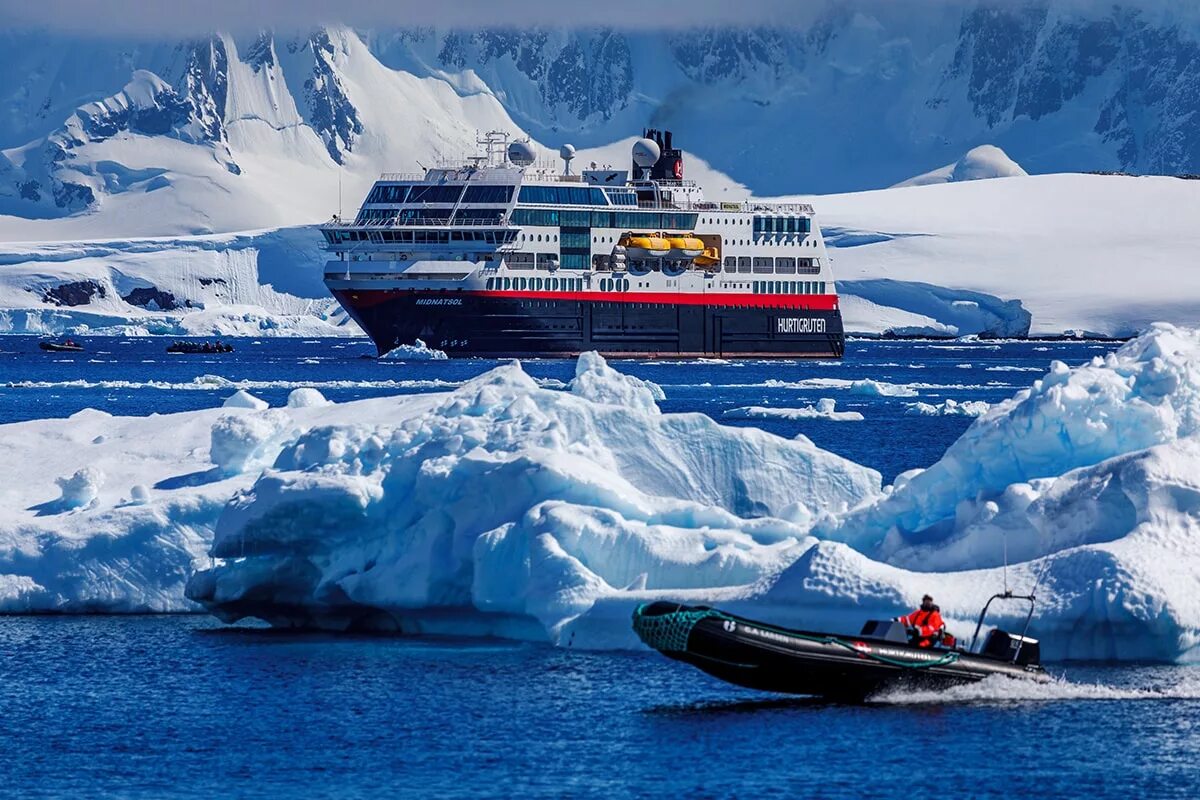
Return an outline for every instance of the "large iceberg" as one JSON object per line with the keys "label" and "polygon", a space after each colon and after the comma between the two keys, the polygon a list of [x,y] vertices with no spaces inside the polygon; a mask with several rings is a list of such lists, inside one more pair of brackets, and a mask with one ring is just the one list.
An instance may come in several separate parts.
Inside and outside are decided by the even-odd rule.
{"label": "large iceberg", "polygon": [[[1200,334],[1161,325],[1112,355],[1073,369],[1054,363],[1046,376],[986,414],[930,469],[903,475],[881,492],[874,475],[799,441],[721,428],[702,416],[657,414],[653,391],[589,356],[567,393],[537,388],[516,366],[502,368],[441,399],[440,405],[383,428],[316,428],[282,452],[274,467],[230,504],[219,524],[212,554],[223,562],[193,578],[188,594],[229,620],[249,613],[283,625],[387,627],[413,631],[472,631],[543,639],[576,646],[632,646],[627,617],[634,603],[657,598],[716,602],[783,623],[851,631],[866,617],[893,614],[934,590],[955,632],[969,635],[974,614],[1003,585],[1039,592],[1037,625],[1049,657],[1189,659],[1200,644],[1200,546],[1196,518],[1200,511],[1200,444],[1195,437],[1200,395]],[[1016,608],[1000,611],[999,621],[1016,622]]]}
{"label": "large iceberg", "polygon": [[228,620],[251,614],[281,625],[366,626],[421,631],[468,630],[560,640],[561,628],[601,598],[639,592],[705,591],[715,586],[750,586],[783,569],[800,554],[805,529],[815,515],[841,513],[880,492],[880,474],[822,450],[803,438],[788,440],[751,428],[724,428],[702,414],[660,414],[660,387],[620,373],[593,354],[580,357],[575,378],[564,391],[540,388],[516,363],[502,366],[445,395],[396,401],[386,423],[330,425],[311,429],[282,450],[272,469],[234,497],[217,524],[212,555],[222,563],[193,577],[187,594]]}
{"label": "large iceberg", "polygon": [[[956,634],[969,636],[977,609],[1000,587],[1038,591],[1036,628],[1048,657],[1196,660],[1200,649],[1200,332],[1160,325],[1110,355],[1073,368],[1054,363],[1044,377],[980,417],[937,463],[881,486],[880,474],[818,448],[803,436],[788,440],[754,428],[721,426],[705,415],[661,413],[662,388],[618,372],[593,353],[580,358],[571,384],[541,385],[513,361],[449,391],[331,404],[309,389],[279,408],[231,407],[144,418],[115,418],[97,411],[4,427],[0,476],[7,511],[0,518],[0,610],[125,611],[209,609],[228,621],[250,615],[281,625],[509,636],[577,647],[634,647],[628,616],[636,603],[661,598],[713,603],[782,624],[852,632],[864,618],[895,615],[932,590]],[[1011,624],[1018,610],[1010,608],[997,619]]]}

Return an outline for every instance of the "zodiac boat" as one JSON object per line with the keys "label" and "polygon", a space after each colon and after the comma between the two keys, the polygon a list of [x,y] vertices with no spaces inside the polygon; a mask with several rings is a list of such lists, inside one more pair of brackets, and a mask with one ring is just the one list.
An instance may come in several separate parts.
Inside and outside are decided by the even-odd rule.
{"label": "zodiac boat", "polygon": [[663,601],[640,605],[633,614],[633,628],[642,641],[667,656],[694,666],[720,680],[756,690],[860,701],[882,690],[898,686],[934,689],[975,682],[995,675],[1043,682],[1051,680],[1041,666],[1038,640],[997,629],[990,630],[978,651],[974,647],[989,606],[994,599],[1022,599],[1031,602],[1025,629],[1032,615],[1034,597],[1007,593],[995,595],[982,610],[970,648],[938,645],[923,647],[910,643],[905,627],[896,621],[867,621],[858,637],[778,627],[705,606],[689,606]]}

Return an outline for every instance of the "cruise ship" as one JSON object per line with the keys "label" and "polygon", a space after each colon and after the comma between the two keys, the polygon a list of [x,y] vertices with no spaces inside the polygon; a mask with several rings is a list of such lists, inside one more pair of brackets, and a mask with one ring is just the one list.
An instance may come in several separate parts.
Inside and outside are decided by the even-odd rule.
{"label": "cruise ship", "polygon": [[320,228],[329,254],[323,278],[333,295],[374,341],[380,354],[419,340],[452,356],[499,357],[521,356],[562,357],[593,350],[612,357],[842,357],[844,346],[842,318],[824,241],[809,203],[707,202],[699,185],[684,178],[684,161],[670,131],[646,130],[632,147],[630,169],[592,166],[573,173],[574,148],[560,148],[561,163],[538,163],[533,145],[494,131],[479,138],[480,154],[459,165],[438,166],[418,175],[384,174],[372,187],[353,221],[336,217]]}

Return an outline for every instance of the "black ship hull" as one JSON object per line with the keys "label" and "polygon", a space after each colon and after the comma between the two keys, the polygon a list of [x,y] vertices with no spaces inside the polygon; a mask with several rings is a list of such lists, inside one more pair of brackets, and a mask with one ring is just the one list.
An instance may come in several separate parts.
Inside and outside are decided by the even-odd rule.
{"label": "black ship hull", "polygon": [[644,642],[669,657],[692,665],[708,674],[735,685],[768,692],[821,696],[847,700],[860,700],[893,687],[938,689],[980,681],[993,675],[1044,682],[1050,678],[1039,666],[1024,666],[996,658],[955,650],[928,648],[867,637],[850,637],[780,628],[705,607],[692,607],[658,601],[638,608],[634,615],[634,629]]}
{"label": "black ship hull", "polygon": [[769,297],[733,303],[687,301],[668,295],[625,296],[618,300],[573,293],[526,294],[485,292],[334,289],[334,296],[374,341],[380,354],[418,339],[453,356],[502,357],[517,356],[566,357],[593,350],[610,357],[690,357],[841,358],[845,349],[842,319],[834,295],[800,298]]}

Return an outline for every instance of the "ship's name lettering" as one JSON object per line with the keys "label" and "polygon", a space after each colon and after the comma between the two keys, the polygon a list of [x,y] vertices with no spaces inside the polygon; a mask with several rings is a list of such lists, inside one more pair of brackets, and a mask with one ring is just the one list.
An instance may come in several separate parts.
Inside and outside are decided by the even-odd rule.
{"label": "ship's name lettering", "polygon": [[418,298],[414,303],[419,306],[460,306],[464,303],[461,298]]}
{"label": "ship's name lettering", "polygon": [[781,317],[776,319],[777,333],[789,334],[825,333],[825,318],[787,318]]}

